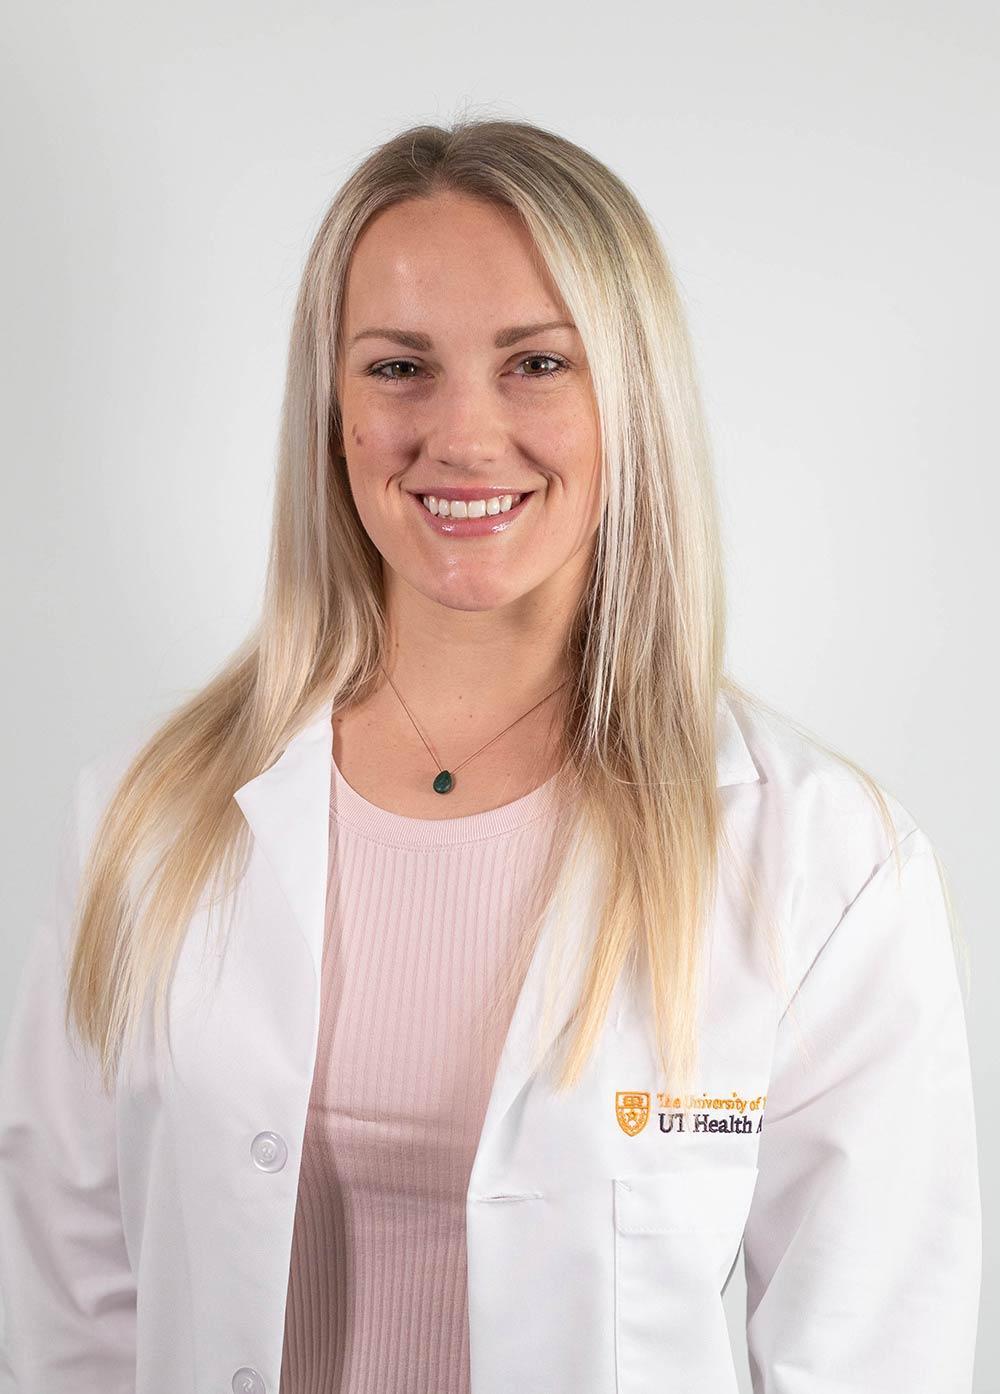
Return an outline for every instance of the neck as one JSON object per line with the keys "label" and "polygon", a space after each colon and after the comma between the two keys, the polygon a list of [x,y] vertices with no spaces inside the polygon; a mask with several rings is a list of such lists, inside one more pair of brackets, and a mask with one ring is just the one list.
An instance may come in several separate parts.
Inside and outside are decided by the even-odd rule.
{"label": "neck", "polygon": [[558,607],[536,593],[521,597],[514,605],[483,610],[463,610],[439,604],[404,584],[394,586],[390,598],[384,666],[399,695],[384,680],[374,701],[380,714],[419,743],[401,700],[445,760],[465,755],[512,723],[518,723],[499,745],[509,753],[528,741],[537,757],[540,740],[563,729],[565,704],[570,697],[570,671],[563,656],[569,620],[568,607]]}
{"label": "neck", "polygon": [[472,626],[459,634],[443,632],[444,628],[411,629],[405,638],[391,638],[383,666],[408,706],[429,721],[436,712],[438,727],[443,719],[463,711],[478,722],[511,720],[540,700],[564,683],[569,675],[562,655],[562,633],[519,635],[490,632]]}

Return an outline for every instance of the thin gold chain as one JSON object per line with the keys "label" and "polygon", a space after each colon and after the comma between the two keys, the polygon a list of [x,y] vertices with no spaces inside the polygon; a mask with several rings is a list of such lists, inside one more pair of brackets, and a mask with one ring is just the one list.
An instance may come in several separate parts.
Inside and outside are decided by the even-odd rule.
{"label": "thin gold chain", "polygon": [[[568,683],[571,679],[567,679],[542,699],[501,731],[483,746],[466,758],[450,772],[455,773],[483,750],[541,705]],[[416,730],[435,763],[438,770],[443,771],[444,767],[429,744],[407,705],[392,680],[384,666],[380,665],[385,676],[394,690]]]}

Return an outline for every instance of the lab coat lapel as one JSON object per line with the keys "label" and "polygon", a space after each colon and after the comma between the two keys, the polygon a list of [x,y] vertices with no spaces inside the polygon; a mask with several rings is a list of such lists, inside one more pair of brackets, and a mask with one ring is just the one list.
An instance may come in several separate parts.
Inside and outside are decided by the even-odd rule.
{"label": "lab coat lapel", "polygon": [[[564,911],[555,903],[543,921],[500,1056],[470,1180],[470,1192],[487,1193],[491,1184],[491,1167],[499,1164],[500,1136],[519,1095],[535,1076],[554,1042],[569,1024],[583,985],[589,951],[596,932],[599,907],[600,864],[597,850],[590,832],[583,828],[570,854],[567,873],[568,892]],[[720,693],[717,709],[717,787],[756,782],[760,776],[731,708]],[[623,982],[619,981],[608,1010],[612,1017],[620,1005]],[[555,980],[550,1002],[544,996],[547,981]],[[548,967],[555,955],[559,970],[549,978]]]}
{"label": "lab coat lapel", "polygon": [[295,921],[307,941],[319,985],[324,935],[329,846],[329,811],[332,767],[332,702],[326,701],[321,712],[299,729],[274,763],[235,791],[234,797],[249,824],[256,845],[271,868],[287,900]]}

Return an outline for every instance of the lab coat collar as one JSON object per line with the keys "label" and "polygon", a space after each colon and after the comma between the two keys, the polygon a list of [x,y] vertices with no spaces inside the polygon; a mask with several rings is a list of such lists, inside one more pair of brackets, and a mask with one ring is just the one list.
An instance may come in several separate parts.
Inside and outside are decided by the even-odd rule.
{"label": "lab coat collar", "polygon": [[[258,851],[268,863],[307,942],[314,971],[313,995],[314,1021],[318,1016],[327,893],[332,746],[332,701],[325,701],[319,711],[302,725],[273,764],[237,789],[234,796],[252,831]],[[539,930],[538,947],[532,958],[510,1022],[484,1122],[473,1181],[496,1157],[488,1145],[497,1135],[515,1099],[558,1034],[565,1027],[581,987],[586,954],[578,951],[569,965],[561,964],[555,1000],[542,999],[548,954],[555,949],[555,918],[551,912]],[[720,693],[717,706],[717,787],[757,782],[760,776],[728,700]],[[598,863],[590,842],[590,833],[584,828],[573,865],[577,872],[569,884],[569,914],[558,923],[577,926],[579,944],[586,947],[596,927],[596,916],[590,912],[598,882]]]}
{"label": "lab coat collar", "polygon": [[717,788],[759,782],[760,775],[730,703],[724,694],[720,693],[717,700],[716,715],[716,738]]}
{"label": "lab coat collar", "polygon": [[[317,976],[320,970],[326,897],[332,750],[332,700],[327,700],[291,737],[277,761],[236,790],[234,796],[275,875],[312,950]],[[717,703],[717,788],[756,782],[760,776],[728,699],[720,692]]]}

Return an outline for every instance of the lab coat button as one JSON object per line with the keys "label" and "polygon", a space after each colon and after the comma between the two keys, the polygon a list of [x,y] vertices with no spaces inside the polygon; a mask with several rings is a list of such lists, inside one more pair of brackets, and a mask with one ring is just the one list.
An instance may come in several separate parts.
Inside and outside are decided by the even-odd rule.
{"label": "lab coat button", "polygon": [[[287,1159],[287,1147],[282,1137],[275,1132],[265,1131],[255,1135],[251,1145],[251,1156],[255,1165],[262,1170],[269,1172],[276,1172],[284,1166]],[[257,1386],[251,1386],[253,1394],[256,1394]]]}
{"label": "lab coat button", "polygon": [[260,1374],[254,1369],[250,1367],[242,1367],[235,1372],[232,1381],[233,1394],[266,1394],[266,1386]]}

